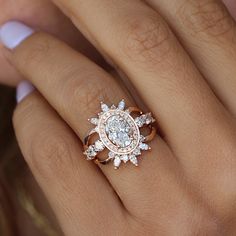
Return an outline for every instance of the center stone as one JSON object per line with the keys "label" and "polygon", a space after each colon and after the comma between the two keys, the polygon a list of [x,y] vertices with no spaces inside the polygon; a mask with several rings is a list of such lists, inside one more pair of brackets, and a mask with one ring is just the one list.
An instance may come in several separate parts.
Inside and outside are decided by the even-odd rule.
{"label": "center stone", "polygon": [[127,147],[131,144],[132,140],[133,140],[132,137],[133,132],[131,127],[125,119],[119,115],[114,115],[107,119],[106,128],[105,128],[107,136],[111,141],[114,144],[122,148]]}

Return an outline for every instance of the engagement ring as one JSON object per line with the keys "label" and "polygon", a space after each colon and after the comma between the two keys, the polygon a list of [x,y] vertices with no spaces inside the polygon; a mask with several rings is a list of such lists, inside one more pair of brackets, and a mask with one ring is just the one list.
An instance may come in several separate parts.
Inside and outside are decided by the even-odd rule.
{"label": "engagement ring", "polygon": [[[151,141],[156,136],[156,128],[152,125],[155,121],[155,120],[150,113],[143,114],[141,110],[135,107],[125,108],[125,101],[121,100],[116,108],[115,104],[110,107],[104,103],[101,103],[101,108],[102,112],[98,113],[98,117],[89,119],[90,122],[97,127],[90,131],[84,142],[84,153],[88,160],[93,160],[97,163],[106,164],[112,161],[115,169],[118,169],[122,162],[126,163],[129,161],[138,167],[138,158],[141,154],[142,151],[146,151],[151,149],[147,142]],[[98,155],[105,150],[108,150],[106,159],[99,158]],[[149,134],[145,136],[141,132],[145,127],[150,129]],[[93,136],[97,135],[100,138],[92,143]]]}

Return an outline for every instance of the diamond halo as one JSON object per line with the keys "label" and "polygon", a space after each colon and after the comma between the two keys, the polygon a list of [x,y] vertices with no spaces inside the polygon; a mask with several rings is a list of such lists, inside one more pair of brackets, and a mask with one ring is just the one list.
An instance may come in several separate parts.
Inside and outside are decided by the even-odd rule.
{"label": "diamond halo", "polygon": [[[154,127],[150,125],[156,121],[151,115],[151,113],[144,114],[137,108],[131,108],[125,109],[125,101],[121,100],[116,108],[115,104],[110,107],[104,103],[101,103],[101,110],[103,111],[98,114],[98,117],[89,119],[90,123],[96,126],[89,134],[85,139],[84,145],[85,149],[84,153],[87,157],[88,160],[94,160],[98,163],[106,164],[111,161],[113,161],[114,168],[118,169],[122,162],[125,163],[129,161],[136,166],[138,166],[138,156],[140,156],[142,151],[146,151],[151,149],[149,145],[144,142],[150,141],[155,137],[156,131]],[[151,129],[151,134],[145,137],[141,133],[139,129],[148,125]],[[105,160],[100,160],[97,155],[105,149],[109,149],[108,158]],[[98,134],[99,138],[94,144],[89,144],[90,139],[93,134]],[[131,114],[135,112],[138,112],[140,116],[133,118]]]}

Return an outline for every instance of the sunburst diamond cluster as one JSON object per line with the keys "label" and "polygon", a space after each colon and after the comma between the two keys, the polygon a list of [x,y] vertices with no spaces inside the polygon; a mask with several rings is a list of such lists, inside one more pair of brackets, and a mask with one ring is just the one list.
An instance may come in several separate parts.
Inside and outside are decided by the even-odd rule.
{"label": "sunburst diamond cluster", "polygon": [[149,145],[145,143],[145,136],[141,135],[140,128],[151,124],[155,121],[151,114],[151,113],[144,114],[140,114],[138,117],[134,118],[131,115],[132,112],[128,109],[124,109],[126,105],[124,100],[121,100],[116,108],[115,104],[110,107],[104,103],[101,103],[101,108],[102,112],[98,114],[98,117],[89,119],[89,121],[96,127],[89,134],[97,133],[99,135],[99,139],[92,144],[88,146],[84,153],[88,160],[92,160],[96,159],[100,152],[101,152],[107,148],[109,151],[108,156],[108,160],[113,162],[115,169],[119,168],[122,162],[126,163],[129,161],[136,166],[138,166],[138,158],[141,154],[142,151],[146,151],[150,149]]}

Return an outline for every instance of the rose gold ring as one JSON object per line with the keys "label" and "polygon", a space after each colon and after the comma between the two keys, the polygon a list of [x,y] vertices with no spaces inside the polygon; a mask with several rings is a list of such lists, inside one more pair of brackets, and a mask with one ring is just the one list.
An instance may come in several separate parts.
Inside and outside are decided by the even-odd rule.
{"label": "rose gold ring", "polygon": [[[150,113],[144,113],[136,107],[130,107],[125,110],[125,101],[121,100],[116,108],[115,104],[110,107],[102,102],[101,107],[102,112],[98,113],[98,117],[89,119],[90,123],[97,126],[91,130],[84,140],[84,153],[88,160],[92,160],[98,164],[107,164],[112,161],[115,169],[118,169],[122,162],[126,163],[129,161],[138,167],[138,157],[142,154],[141,151],[146,151],[151,149],[147,143],[153,140],[156,135],[156,129],[153,125],[155,120]],[[105,152],[105,150],[109,150],[105,159],[98,157],[101,152]],[[144,136],[141,132],[148,129],[150,134]],[[100,138],[93,142],[96,136]]]}

